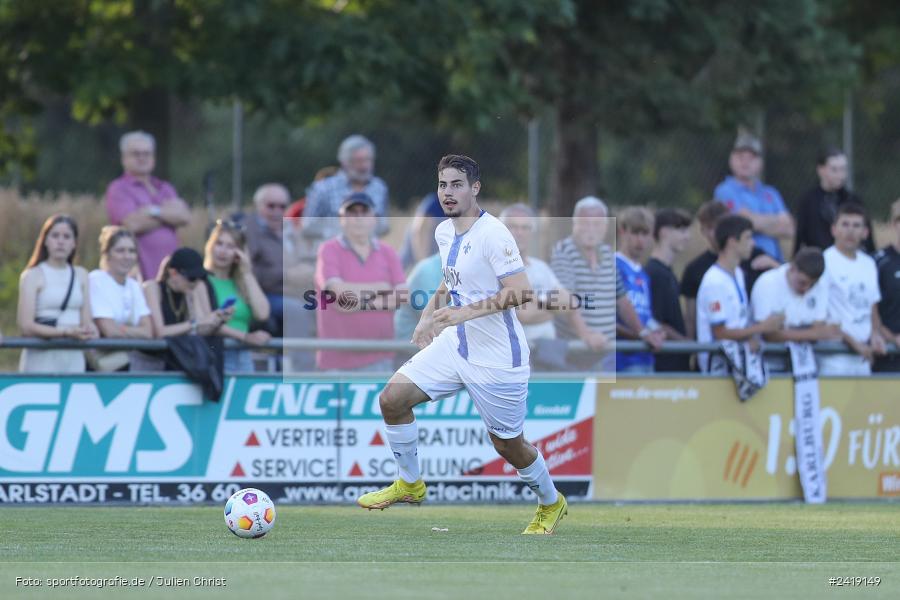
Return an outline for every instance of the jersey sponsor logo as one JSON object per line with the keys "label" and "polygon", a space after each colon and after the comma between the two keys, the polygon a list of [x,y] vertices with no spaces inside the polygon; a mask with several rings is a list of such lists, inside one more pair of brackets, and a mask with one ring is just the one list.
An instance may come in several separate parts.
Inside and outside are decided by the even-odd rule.
{"label": "jersey sponsor logo", "polygon": [[442,269],[444,281],[449,288],[455,288],[461,285],[461,276],[460,272],[453,267],[445,267]]}
{"label": "jersey sponsor logo", "polygon": [[721,311],[721,306],[720,302],[716,301],[713,302],[709,304],[709,308],[710,312],[716,313]]}

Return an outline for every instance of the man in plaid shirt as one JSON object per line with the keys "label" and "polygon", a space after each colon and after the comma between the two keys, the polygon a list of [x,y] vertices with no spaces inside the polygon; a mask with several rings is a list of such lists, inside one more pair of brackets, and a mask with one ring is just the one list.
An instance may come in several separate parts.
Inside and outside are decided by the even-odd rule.
{"label": "man in plaid shirt", "polygon": [[381,236],[385,235],[389,228],[387,216],[388,189],[384,181],[374,175],[375,148],[371,141],[361,135],[351,135],[341,142],[337,158],[342,168],[334,175],[314,183],[309,190],[302,223],[303,233],[306,237],[317,238],[322,241],[332,238],[341,232],[338,216],[338,211],[344,200],[354,193],[363,192],[369,196],[374,203],[374,212],[377,218],[376,235]]}

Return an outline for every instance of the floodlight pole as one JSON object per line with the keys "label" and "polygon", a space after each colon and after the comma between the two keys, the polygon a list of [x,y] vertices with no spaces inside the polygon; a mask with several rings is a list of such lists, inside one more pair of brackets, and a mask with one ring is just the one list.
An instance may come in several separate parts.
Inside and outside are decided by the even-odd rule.
{"label": "floodlight pole", "polygon": [[232,208],[234,212],[238,212],[241,208],[242,186],[242,128],[243,114],[242,105],[239,99],[235,99],[233,103],[233,124],[232,147]]}
{"label": "floodlight pole", "polygon": [[842,141],[843,151],[846,157],[847,163],[847,173],[846,188],[851,191],[854,189],[854,180],[853,135],[854,131],[853,122],[853,96],[851,90],[847,89],[845,92],[845,96],[843,116],[843,130]]}
{"label": "floodlight pole", "polygon": [[537,212],[539,207],[540,148],[539,147],[539,127],[540,123],[538,118],[534,117],[528,121],[528,193],[529,203],[532,209]]}
{"label": "floodlight pole", "polygon": [[[539,214],[539,208],[540,192],[539,188],[540,180],[540,145],[539,130],[540,122],[537,117],[533,117],[529,120],[527,129],[528,135],[528,198],[530,206],[536,215]],[[540,230],[538,227],[535,232],[532,251],[541,247]]]}

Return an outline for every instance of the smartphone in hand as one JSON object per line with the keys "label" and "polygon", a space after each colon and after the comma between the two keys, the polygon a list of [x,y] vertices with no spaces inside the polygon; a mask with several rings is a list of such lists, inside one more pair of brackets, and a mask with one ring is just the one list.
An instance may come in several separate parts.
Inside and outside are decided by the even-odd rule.
{"label": "smartphone in hand", "polygon": [[225,299],[225,300],[219,308],[223,310],[230,308],[236,303],[236,297],[232,296]]}

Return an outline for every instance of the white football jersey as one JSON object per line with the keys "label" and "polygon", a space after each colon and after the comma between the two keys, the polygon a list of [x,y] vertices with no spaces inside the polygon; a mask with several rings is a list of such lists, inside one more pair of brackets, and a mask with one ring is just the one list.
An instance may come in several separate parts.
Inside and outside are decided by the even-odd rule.
{"label": "white football jersey", "polygon": [[774,313],[783,313],[785,317],[785,326],[789,328],[801,328],[810,326],[817,322],[826,322],[828,307],[828,282],[819,281],[802,296],[793,291],[787,279],[787,273],[792,265],[784,264],[777,268],[768,270],[757,279],[751,295],[751,307],[754,321],[761,322]]}
{"label": "white football jersey", "polygon": [[[724,325],[729,329],[740,329],[748,326],[750,318],[749,303],[742,269],[738,267],[733,276],[716,263],[706,271],[699,288],[696,303],[697,341],[702,342],[715,342],[712,330],[715,326]],[[710,357],[708,353],[698,353],[698,361],[702,372],[710,369]]]}
{"label": "white football jersey", "polygon": [[[500,279],[524,270],[524,264],[512,234],[497,218],[483,211],[467,232],[457,236],[452,222],[449,218],[438,225],[435,234],[441,256],[443,277],[454,305],[464,306],[495,295],[501,288]],[[517,318],[515,308],[509,309],[467,321],[454,327],[448,327],[441,332],[440,336],[452,336],[460,356],[474,365],[503,368],[517,367],[529,364],[529,351],[523,329]]]}
{"label": "white football jersey", "polygon": [[877,268],[874,260],[862,251],[857,251],[856,258],[852,260],[843,255],[834,245],[823,252],[826,268],[823,278],[827,278],[829,293],[829,303],[828,318],[830,322],[840,324],[843,331],[858,341],[868,343],[872,333],[872,306],[881,301]]}

